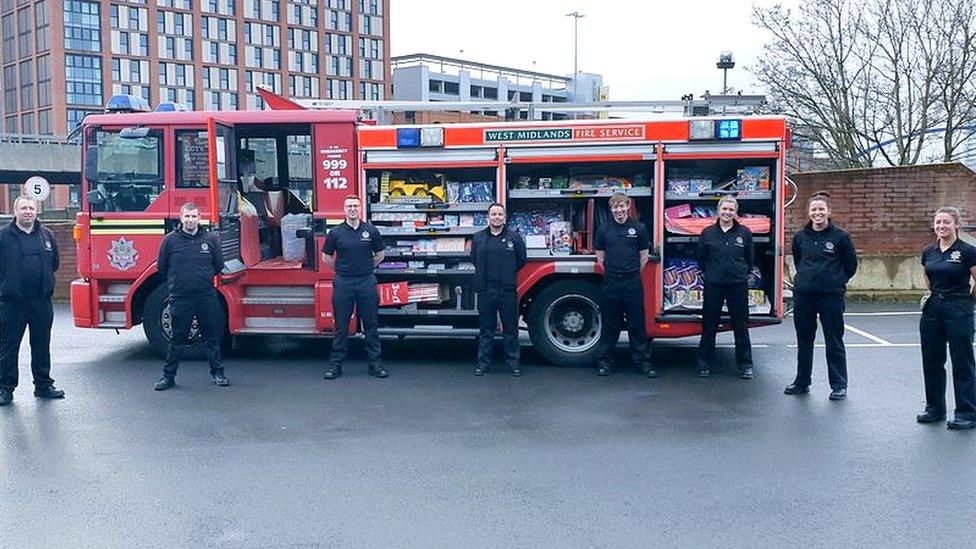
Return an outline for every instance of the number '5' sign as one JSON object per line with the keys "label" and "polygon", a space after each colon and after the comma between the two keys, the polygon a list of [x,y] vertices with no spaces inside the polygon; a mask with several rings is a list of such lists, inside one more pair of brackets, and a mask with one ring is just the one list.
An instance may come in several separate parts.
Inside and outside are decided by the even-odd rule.
{"label": "number '5' sign", "polygon": [[46,179],[40,176],[32,176],[24,183],[24,195],[38,201],[43,201],[47,199],[50,193],[50,184]]}

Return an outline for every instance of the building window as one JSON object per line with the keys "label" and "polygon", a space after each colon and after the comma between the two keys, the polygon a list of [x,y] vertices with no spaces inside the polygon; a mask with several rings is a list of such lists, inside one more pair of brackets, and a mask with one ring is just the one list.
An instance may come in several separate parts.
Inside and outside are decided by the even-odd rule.
{"label": "building window", "polygon": [[67,102],[71,104],[102,106],[103,102],[102,96],[101,57],[69,54],[65,56]]}
{"label": "building window", "polygon": [[19,52],[21,58],[31,55],[33,52],[33,42],[31,38],[31,30],[33,27],[31,19],[31,8],[25,8],[18,11],[18,39],[20,51]]}
{"label": "building window", "polygon": [[38,113],[38,130],[37,130],[39,134],[49,135],[53,133],[51,125],[51,110],[43,110]]}
{"label": "building window", "polygon": [[121,60],[117,58],[111,59],[112,69],[112,80],[117,82],[122,80],[121,73]]}
{"label": "building window", "polygon": [[229,64],[236,65],[237,63],[237,53],[236,44],[230,44],[228,47],[228,56]]}
{"label": "building window", "polygon": [[139,34],[139,55],[147,56],[149,52],[149,39],[148,34]]}
{"label": "building window", "polygon": [[110,24],[112,28],[119,28],[119,6],[114,4],[110,5]]}
{"label": "building window", "polygon": [[[21,110],[34,109],[33,78],[33,61],[28,60],[20,63],[20,80],[21,102]],[[33,133],[25,131],[25,133]]]}
{"label": "building window", "polygon": [[36,26],[35,33],[36,51],[39,53],[49,50],[49,23],[46,0],[43,0],[35,5],[35,24]]}
{"label": "building window", "polygon": [[139,30],[140,28],[140,17],[139,10],[131,7],[128,9],[129,13],[129,28]]}
{"label": "building window", "polygon": [[64,0],[64,18],[65,48],[71,49],[97,52],[101,52],[100,31],[100,3],[80,0]]}
{"label": "building window", "polygon": [[119,32],[119,45],[120,43],[119,53],[129,54],[129,34],[125,32]]}
{"label": "building window", "polygon": [[165,52],[167,57],[171,58],[175,58],[175,38],[168,35],[165,39]]}
{"label": "building window", "polygon": [[0,34],[3,38],[2,46],[3,60],[4,63],[9,63],[15,61],[17,54],[15,44],[16,36],[14,28],[15,27],[14,14],[10,13],[2,18],[2,27],[0,27]]}
{"label": "building window", "polygon": [[37,57],[38,101],[38,107],[44,107],[51,105],[50,83],[51,81],[50,62],[50,56]]}

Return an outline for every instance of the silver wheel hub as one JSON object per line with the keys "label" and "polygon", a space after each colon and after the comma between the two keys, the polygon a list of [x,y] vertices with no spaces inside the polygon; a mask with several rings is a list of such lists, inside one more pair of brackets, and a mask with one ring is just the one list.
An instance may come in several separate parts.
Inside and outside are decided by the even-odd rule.
{"label": "silver wheel hub", "polygon": [[599,342],[601,327],[601,321],[598,304],[588,297],[578,294],[561,295],[547,307],[544,318],[546,337],[553,346],[562,351],[575,354],[585,352],[594,347]]}

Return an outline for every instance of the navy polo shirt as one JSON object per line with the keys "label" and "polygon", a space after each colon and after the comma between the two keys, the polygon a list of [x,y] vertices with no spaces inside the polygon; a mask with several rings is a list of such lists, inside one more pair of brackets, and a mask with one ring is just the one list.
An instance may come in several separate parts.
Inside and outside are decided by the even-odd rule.
{"label": "navy polo shirt", "polygon": [[605,252],[603,265],[606,274],[619,276],[624,275],[635,275],[639,273],[640,267],[640,252],[649,249],[649,235],[644,225],[628,218],[624,223],[618,223],[612,219],[608,222],[603,223],[597,231],[594,240],[594,249]]}
{"label": "navy polo shirt", "polygon": [[930,284],[931,291],[942,294],[948,294],[964,296],[970,294],[971,267],[976,266],[976,247],[957,239],[949,248],[944,251],[940,250],[938,243],[931,245],[924,250],[921,257],[921,262]]}
{"label": "navy polo shirt", "polygon": [[369,222],[361,221],[358,228],[354,229],[345,222],[335,227],[327,234],[322,251],[325,255],[337,254],[335,269],[337,275],[351,277],[358,277],[370,275],[374,272],[373,259],[373,254],[384,250],[385,246],[378,230]]}

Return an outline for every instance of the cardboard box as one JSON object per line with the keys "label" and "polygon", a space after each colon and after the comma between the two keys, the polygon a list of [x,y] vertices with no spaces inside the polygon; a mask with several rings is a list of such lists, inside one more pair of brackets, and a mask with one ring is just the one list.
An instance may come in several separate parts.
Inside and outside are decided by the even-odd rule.
{"label": "cardboard box", "polygon": [[377,285],[380,302],[380,306],[399,306],[406,305],[409,300],[409,285],[405,282],[390,282]]}

